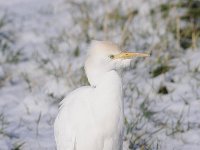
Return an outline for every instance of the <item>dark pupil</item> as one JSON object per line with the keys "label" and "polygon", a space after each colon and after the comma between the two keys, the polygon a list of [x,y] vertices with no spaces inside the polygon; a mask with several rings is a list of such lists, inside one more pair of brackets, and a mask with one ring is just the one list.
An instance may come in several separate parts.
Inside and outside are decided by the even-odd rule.
{"label": "dark pupil", "polygon": [[108,56],[112,59],[114,58],[114,55],[112,55]]}

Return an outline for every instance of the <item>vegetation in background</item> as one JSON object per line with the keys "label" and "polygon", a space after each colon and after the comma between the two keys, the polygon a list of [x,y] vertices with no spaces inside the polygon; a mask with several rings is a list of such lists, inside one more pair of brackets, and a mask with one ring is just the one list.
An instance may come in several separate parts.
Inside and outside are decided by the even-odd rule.
{"label": "vegetation in background", "polygon": [[181,46],[181,48],[186,49],[191,47],[195,49],[196,47],[197,49],[198,42],[200,35],[200,1],[196,0],[188,0],[182,1],[180,0],[179,2],[175,2],[171,1],[170,3],[161,4],[160,7],[160,9],[164,18],[170,17],[171,16],[172,18],[170,27],[173,34],[177,41],[177,44]]}
{"label": "vegetation in background", "polygon": [[20,49],[15,49],[14,45],[16,41],[16,36],[14,31],[12,30],[14,29],[6,29],[6,27],[8,24],[12,24],[11,20],[9,20],[7,15],[5,14],[1,16],[0,17],[0,54],[1,58],[0,60],[0,64],[5,63],[17,63],[21,59],[22,53]]}

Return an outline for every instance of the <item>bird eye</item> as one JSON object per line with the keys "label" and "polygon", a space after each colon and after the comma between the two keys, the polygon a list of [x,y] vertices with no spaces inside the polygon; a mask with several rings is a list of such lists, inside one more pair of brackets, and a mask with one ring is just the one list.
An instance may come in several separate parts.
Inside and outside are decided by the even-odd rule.
{"label": "bird eye", "polygon": [[114,57],[114,55],[109,55],[109,58],[113,59]]}

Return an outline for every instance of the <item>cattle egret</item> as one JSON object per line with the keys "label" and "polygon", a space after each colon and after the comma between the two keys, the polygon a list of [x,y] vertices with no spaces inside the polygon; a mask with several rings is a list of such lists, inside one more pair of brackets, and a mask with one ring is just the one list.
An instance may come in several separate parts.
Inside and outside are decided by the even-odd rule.
{"label": "cattle egret", "polygon": [[123,129],[124,115],[123,110],[122,87],[121,78],[117,71],[118,69],[123,68],[130,65],[131,58],[136,57],[146,57],[150,55],[143,53],[138,53],[121,51],[119,47],[115,44],[111,42],[105,41],[92,41],[90,46],[85,64],[85,70],[90,86],[85,86],[77,89],[72,92],[61,102],[61,106],[57,117],[54,126],[55,138],[57,146],[57,150],[121,150],[123,141]]}

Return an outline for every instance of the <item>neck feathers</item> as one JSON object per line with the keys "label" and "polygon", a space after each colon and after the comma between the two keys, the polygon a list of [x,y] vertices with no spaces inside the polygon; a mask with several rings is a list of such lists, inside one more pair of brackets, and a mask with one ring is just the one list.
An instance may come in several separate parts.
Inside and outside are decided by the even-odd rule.
{"label": "neck feathers", "polygon": [[106,82],[112,84],[119,82],[121,83],[121,78],[115,70],[107,71],[103,69],[99,68],[95,68],[85,67],[86,74],[89,82],[91,86],[97,87],[97,86]]}

